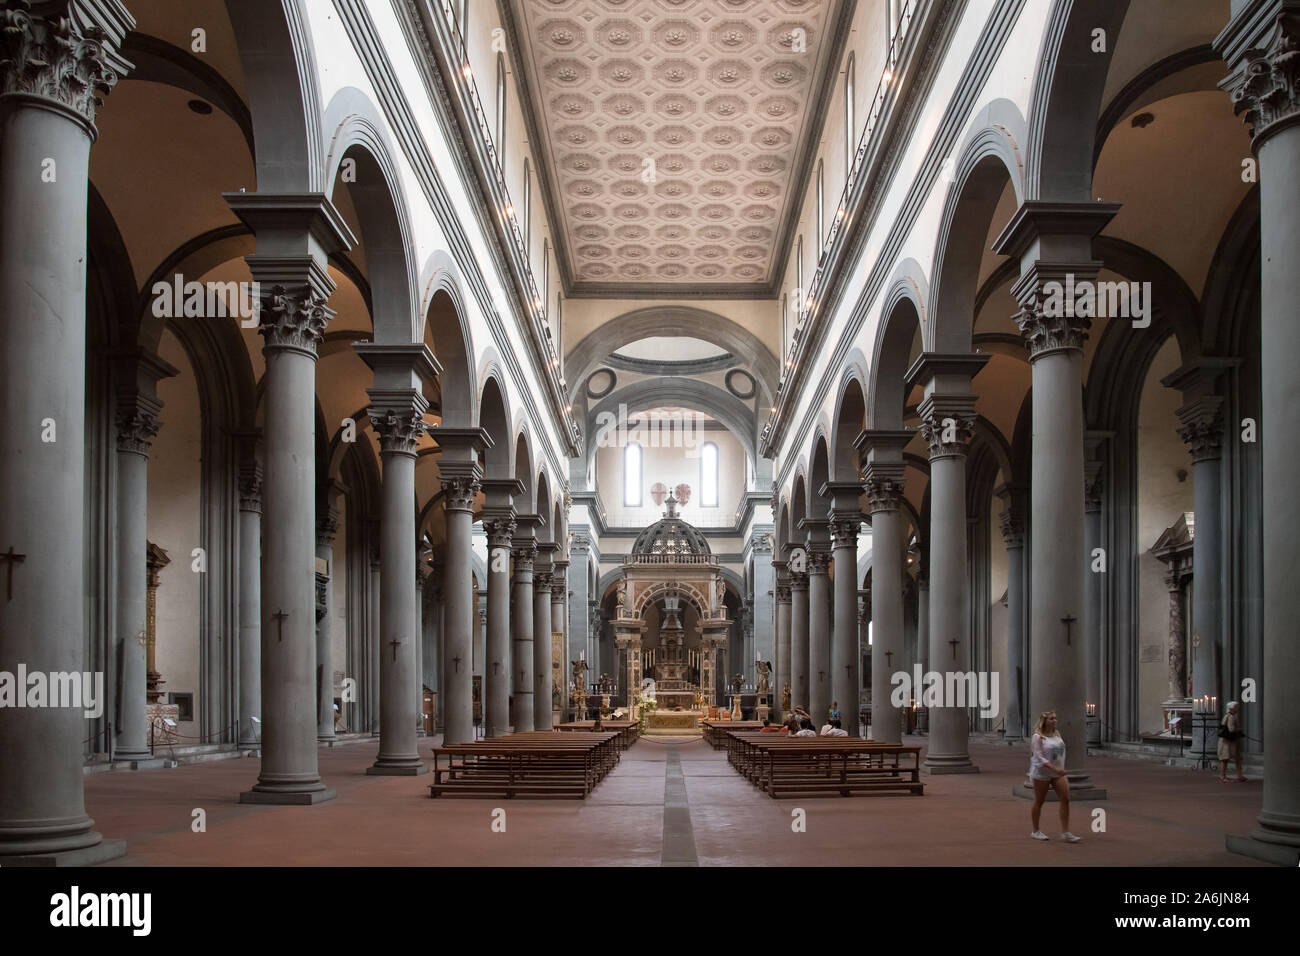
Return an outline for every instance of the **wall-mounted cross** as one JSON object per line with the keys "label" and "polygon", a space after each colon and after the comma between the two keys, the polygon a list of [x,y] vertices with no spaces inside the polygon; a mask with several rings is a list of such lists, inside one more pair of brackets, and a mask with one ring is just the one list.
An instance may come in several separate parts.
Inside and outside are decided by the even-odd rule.
{"label": "wall-mounted cross", "polygon": [[1066,631],[1067,645],[1071,645],[1071,626],[1077,619],[1070,615],[1067,616],[1060,619],[1062,623],[1066,625]]}
{"label": "wall-mounted cross", "polygon": [[455,672],[458,673],[459,671],[459,666],[463,659],[459,656],[454,656],[452,660],[455,666]]}
{"label": "wall-mounted cross", "polygon": [[393,655],[392,659],[395,663],[396,658],[396,654],[397,646],[403,643],[395,639],[387,643],[392,647],[393,651]]}
{"label": "wall-mounted cross", "polygon": [[15,553],[14,546],[11,545],[7,552],[0,553],[0,560],[6,561],[8,565],[8,600],[12,600],[13,594],[13,574],[16,564],[24,561],[27,555]]}
{"label": "wall-mounted cross", "polygon": [[[887,667],[892,666],[892,656],[893,652],[888,649],[885,653],[887,660]],[[849,665],[846,665],[846,670],[847,670]]]}
{"label": "wall-mounted cross", "polygon": [[525,686],[526,682],[526,674],[525,670],[521,669],[520,674],[520,683],[519,681],[521,687]]}
{"label": "wall-mounted cross", "polygon": [[283,623],[290,613],[281,609],[276,612],[271,616],[278,621],[279,628],[278,633],[278,641],[282,642],[283,634]]}
{"label": "wall-mounted cross", "polygon": [[[494,675],[499,673],[500,661],[493,661],[492,663],[494,670]],[[458,669],[459,659],[457,659],[457,667]]]}
{"label": "wall-mounted cross", "polygon": [[819,683],[823,681],[825,672],[820,670],[818,671],[819,679],[818,677]]}
{"label": "wall-mounted cross", "polygon": [[952,647],[952,658],[954,662],[956,659],[956,649],[961,640],[958,639],[953,639],[948,642]]}

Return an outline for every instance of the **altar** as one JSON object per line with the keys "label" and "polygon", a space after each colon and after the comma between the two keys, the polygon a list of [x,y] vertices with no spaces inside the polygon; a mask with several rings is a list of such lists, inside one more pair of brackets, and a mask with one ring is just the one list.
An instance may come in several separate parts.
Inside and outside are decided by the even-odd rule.
{"label": "altar", "polygon": [[649,736],[678,736],[701,733],[700,720],[705,714],[697,710],[657,710],[646,713],[644,735]]}

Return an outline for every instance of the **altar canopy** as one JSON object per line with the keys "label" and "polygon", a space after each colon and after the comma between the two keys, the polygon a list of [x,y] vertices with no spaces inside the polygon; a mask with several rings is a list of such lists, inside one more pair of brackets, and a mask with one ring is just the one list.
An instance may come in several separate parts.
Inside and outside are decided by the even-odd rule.
{"label": "altar canopy", "polygon": [[[669,493],[663,518],[640,533],[622,569],[614,627],[619,651],[625,655],[626,685],[637,695],[646,677],[653,677],[654,705],[646,720],[646,732],[698,733],[698,720],[706,707],[716,703],[717,650],[727,641],[730,625],[723,600],[726,590],[718,560],[711,552],[703,534],[677,514],[677,498]],[[648,613],[652,606],[658,607],[658,645],[647,649]],[[694,611],[699,635],[688,633],[683,618],[689,609]],[[635,710],[639,701],[629,700]]]}

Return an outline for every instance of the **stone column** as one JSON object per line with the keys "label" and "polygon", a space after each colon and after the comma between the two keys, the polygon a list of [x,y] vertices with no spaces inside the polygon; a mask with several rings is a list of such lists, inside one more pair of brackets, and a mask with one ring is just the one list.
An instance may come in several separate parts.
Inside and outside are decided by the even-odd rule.
{"label": "stone column", "polygon": [[533,656],[533,677],[534,731],[548,731],[552,729],[552,689],[551,594],[553,576],[548,558],[547,563],[539,568],[534,575],[533,591],[534,595],[533,621],[534,625]]}
{"label": "stone column", "polygon": [[809,655],[809,576],[806,569],[808,562],[806,554],[801,548],[798,555],[792,555],[790,564],[791,594],[791,672],[792,706],[808,709],[810,705]]}
{"label": "stone column", "polygon": [[[1066,748],[1066,765],[1074,799],[1104,799],[1105,791],[1094,786],[1087,771],[1086,718],[1087,643],[1079,621],[1084,611],[1086,561],[1084,527],[1084,425],[1082,391],[1082,347],[1092,320],[1075,314],[1074,298],[1058,292],[1094,280],[1102,264],[1091,258],[1091,240],[1119,210],[1117,203],[1052,203],[1035,200],[1024,202],[995,244],[997,252],[1021,258],[1021,275],[1011,290],[1022,308],[1015,319],[1028,348],[1032,375],[1033,448],[1030,491],[1030,561],[1032,568],[1030,602],[1030,719],[1047,710],[1055,711]],[[1015,792],[1030,796],[1028,781]]]}
{"label": "stone column", "polygon": [[[773,541],[773,532],[770,524],[755,528],[752,539],[754,604],[753,617],[754,643],[752,657],[775,664],[777,652],[776,638],[775,573],[772,561]],[[773,704],[779,703],[779,686],[773,686],[772,691]],[[773,706],[773,713],[778,708]],[[775,673],[770,678],[775,679]]]}
{"label": "stone column", "polygon": [[[130,66],[117,50],[135,22],[121,3],[104,0],[68,5],[43,4],[40,15],[9,4],[0,13],[0,297],[5,313],[0,322],[0,649],[0,672],[80,672],[84,668],[84,461],[87,202],[89,151],[94,139],[96,96],[109,90]],[[123,855],[124,842],[103,840],[84,810],[83,755],[90,724],[81,708],[23,708],[5,709],[0,720],[0,750],[6,770],[0,773],[0,861],[82,866]],[[56,182],[41,182],[48,171],[57,174]]]}
{"label": "stone column", "polygon": [[513,691],[511,702],[511,723],[515,733],[534,731],[535,711],[533,698],[534,680],[534,592],[533,569],[537,553],[530,516],[528,520],[519,521],[521,534],[514,539],[514,567],[511,615],[513,630],[511,680]]}
{"label": "stone column", "polygon": [[1000,525],[1008,559],[1007,586],[1007,650],[1006,671],[1000,682],[1006,700],[1005,717],[1005,738],[1008,742],[1021,741],[1025,737],[1024,694],[1025,599],[1024,588],[1024,546],[1025,542],[1024,513],[1024,501],[1025,489],[1020,485],[1005,484],[994,492],[1003,502]]}
{"label": "stone column", "polygon": [[[909,385],[924,384],[925,396],[919,408],[922,435],[928,445],[930,460],[930,605],[929,609],[930,667],[939,672],[968,672],[971,649],[966,498],[966,451],[975,420],[975,397],[970,391],[971,380],[990,356],[978,354],[950,355],[923,353],[906,376]],[[935,706],[928,709],[930,741],[924,769],[930,774],[979,772],[970,758],[968,746],[969,724],[968,706],[950,706]]]}
{"label": "stone column", "polygon": [[1087,667],[1085,690],[1086,703],[1094,706],[1097,717],[1090,719],[1088,741],[1090,745],[1100,744],[1102,737],[1101,720],[1109,721],[1107,710],[1103,706],[1103,592],[1104,573],[1094,568],[1095,556],[1103,546],[1102,521],[1102,498],[1103,464],[1096,456],[1105,436],[1099,433],[1089,433],[1085,440],[1084,504],[1085,515],[1084,542],[1085,559],[1084,588],[1084,607],[1081,624],[1085,642]]}
{"label": "stone column", "polygon": [[791,685],[791,644],[792,598],[791,579],[782,562],[781,567],[776,569],[775,601],[776,627],[776,652],[773,697],[776,704],[773,710],[783,718],[787,715],[782,704],[784,689]]}
{"label": "stone column", "polygon": [[[901,711],[892,705],[893,688],[892,674],[905,666],[903,590],[904,575],[905,523],[902,507],[905,473],[902,450],[913,437],[912,431],[871,429],[863,431],[854,442],[861,455],[867,494],[871,508],[872,586],[869,598],[872,641],[871,649],[872,737],[877,740],[900,742],[903,729]],[[911,700],[904,700],[902,706],[910,706]]]}
{"label": "stone column", "polygon": [[[440,370],[427,346],[396,346],[359,343],[353,347],[374,373],[374,386],[366,390],[372,402],[366,413],[380,441],[382,473],[380,682],[381,732],[378,756],[366,773],[377,775],[416,775],[427,771],[418,754],[414,718],[421,708],[416,695],[416,593],[412,584],[416,573],[415,462],[419,440],[427,432],[423,417],[429,405],[423,395],[423,382],[432,382]],[[453,540],[453,526],[459,531],[467,516],[472,526],[473,489],[462,512],[457,493],[463,490],[459,485],[446,496],[449,565],[453,549],[468,548],[468,542]]]}
{"label": "stone column", "polygon": [[1300,643],[1293,634],[1300,615],[1300,589],[1294,585],[1300,564],[1300,500],[1295,493],[1295,477],[1300,466],[1294,437],[1300,433],[1300,373],[1295,360],[1300,353],[1300,325],[1295,320],[1295,305],[1300,299],[1300,181],[1294,173],[1300,166],[1300,66],[1295,50],[1300,41],[1300,0],[1233,0],[1231,21],[1213,45],[1234,72],[1221,85],[1231,92],[1235,111],[1246,115],[1259,165],[1261,224],[1261,357],[1261,419],[1263,543],[1264,593],[1263,602],[1264,658],[1260,684],[1266,766],[1259,825],[1248,838],[1228,837],[1228,849],[1293,867],[1300,861],[1300,749],[1288,743],[1300,722],[1300,695],[1292,691],[1300,682]]}
{"label": "stone column", "polygon": [[315,385],[317,349],[333,313],[323,305],[335,287],[327,272],[328,256],[356,243],[344,222],[324,194],[289,194],[226,193],[228,204],[256,236],[256,253],[246,259],[262,295],[260,334],[264,336],[265,454],[262,637],[263,740],[261,772],[257,783],[240,797],[242,803],[314,804],[335,796],[320,780],[317,767],[315,580],[314,563],[316,542]]}
{"label": "stone column", "polygon": [[804,526],[809,530],[808,585],[808,672],[809,692],[808,709],[818,729],[827,719],[831,701],[831,643],[830,604],[831,598],[829,573],[830,559],[829,520],[804,520]]}
{"label": "stone column", "polygon": [[452,428],[443,426],[429,432],[443,451],[439,464],[447,524],[447,559],[444,574],[445,601],[444,676],[446,680],[444,742],[450,744],[471,742],[475,739],[472,693],[472,638],[475,622],[472,551],[473,509],[482,476],[479,455],[491,446],[491,440],[482,428]]}
{"label": "stone column", "polygon": [[[900,448],[900,462],[868,461],[865,471],[871,512],[872,546],[872,586],[870,591],[872,708],[871,713],[871,733],[873,739],[893,743],[901,742],[902,714],[892,701],[893,688],[892,674],[901,668],[903,657],[903,612],[902,597],[903,555],[901,503],[904,479]],[[904,699],[903,706],[910,706],[910,701]]]}
{"label": "stone column", "polygon": [[380,676],[382,566],[379,557],[380,553],[377,541],[379,537],[377,525],[373,525],[371,536],[372,550],[369,565],[370,577],[367,608],[366,653],[366,701],[367,723],[370,735],[377,738],[380,733]]}
{"label": "stone column", "polygon": [[414,649],[415,655],[414,680],[417,710],[416,719],[416,737],[427,736],[423,715],[424,699],[424,676],[426,633],[424,625],[424,591],[425,571],[422,565],[422,549],[417,545],[416,558],[415,589],[415,645]]}
{"label": "stone column", "polygon": [[117,457],[116,628],[118,672],[118,721],[114,759],[138,767],[151,758],[146,710],[147,667],[145,642],[147,618],[147,488],[149,448],[161,424],[158,417],[162,406],[155,393],[158,379],[175,375],[177,370],[157,357],[137,352],[119,357],[116,403]]}
{"label": "stone column", "polygon": [[[551,631],[564,634],[568,609],[567,604],[568,591],[567,578],[567,562],[557,561],[553,565],[550,609]],[[567,687],[569,670],[564,655],[568,644],[567,635],[560,642],[561,656],[557,673],[554,658],[551,666],[552,682],[559,689],[560,700],[559,706],[561,721],[565,719],[568,698]]]}
{"label": "stone column", "polygon": [[240,501],[239,536],[240,545],[239,584],[239,749],[258,751],[261,746],[260,720],[261,708],[261,626],[261,515],[262,467],[256,456],[256,434],[242,435],[244,446],[238,481]]}
{"label": "stone column", "polygon": [[1186,402],[1178,409],[1179,435],[1189,448],[1193,462],[1195,533],[1193,540],[1193,564],[1195,571],[1193,627],[1192,697],[1208,695],[1220,699],[1220,714],[1229,699],[1219,669],[1225,649],[1221,596],[1224,543],[1221,495],[1221,450],[1223,435],[1222,396],[1216,394],[1218,380],[1227,369],[1238,363],[1235,359],[1203,357],[1193,364],[1180,369],[1163,379],[1161,384],[1181,390]]}
{"label": "stone column", "polygon": [[510,548],[516,529],[512,508],[507,507],[498,515],[484,520],[484,527],[488,537],[487,606],[487,628],[484,682],[484,724],[486,737],[499,737],[510,733],[509,699],[511,670],[510,637]]}
{"label": "stone column", "polygon": [[587,673],[592,676],[596,663],[591,638],[591,623],[593,615],[593,603],[589,594],[591,561],[591,538],[588,527],[570,527],[570,566],[568,581],[570,590],[567,629],[569,640],[568,660],[575,660],[582,654],[591,669]]}
{"label": "stone column", "polygon": [[[831,522],[829,527],[835,571],[833,590],[834,607],[829,665],[831,705],[838,701],[842,725],[851,734],[857,734],[861,701],[861,660],[858,603],[857,556],[859,532],[862,522],[859,500],[863,489],[859,482],[826,482],[820,493],[831,501]],[[897,633],[900,650],[902,636],[900,627]],[[814,717],[819,721],[825,719],[814,712]]]}
{"label": "stone column", "polygon": [[317,623],[316,632],[317,660],[317,739],[320,744],[334,741],[331,614],[333,601],[333,545],[339,526],[339,516],[330,499],[336,492],[332,482],[320,489],[318,501],[322,508],[317,525],[316,558],[324,563],[323,600],[324,612]]}
{"label": "stone column", "polygon": [[[929,570],[924,548],[918,560],[917,580],[917,643],[916,648],[917,662],[923,675],[928,670],[930,633],[929,624]],[[928,732],[929,724],[929,715],[928,708],[918,707],[917,726],[918,732]]]}

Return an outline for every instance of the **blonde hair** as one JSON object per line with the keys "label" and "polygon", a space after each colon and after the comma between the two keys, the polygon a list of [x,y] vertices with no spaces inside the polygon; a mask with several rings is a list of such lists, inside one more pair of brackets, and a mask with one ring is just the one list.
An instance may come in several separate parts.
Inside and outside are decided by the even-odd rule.
{"label": "blonde hair", "polygon": [[[1041,713],[1035,727],[1035,733],[1044,736],[1048,736],[1044,733],[1044,729],[1048,717],[1056,714],[1055,710],[1049,710]],[[1056,734],[1059,735],[1059,729]]]}

